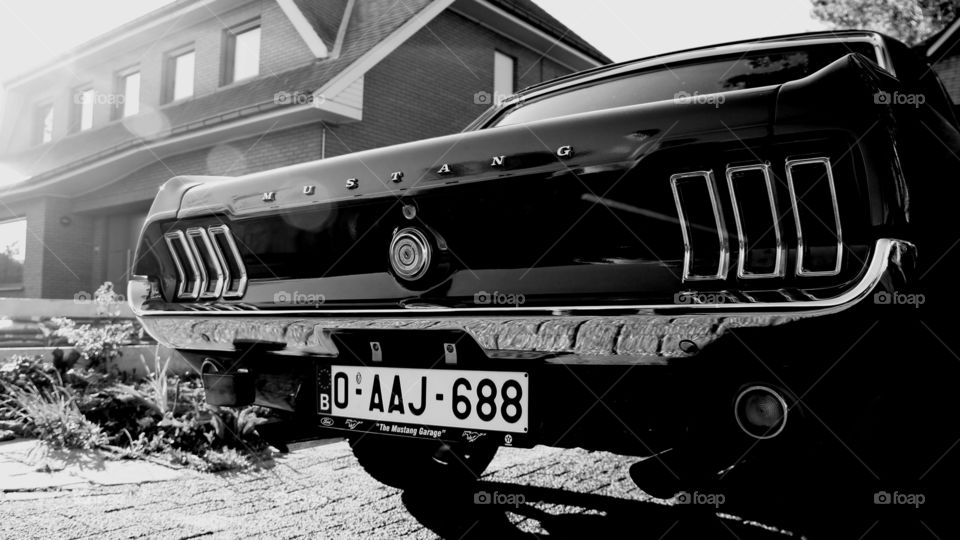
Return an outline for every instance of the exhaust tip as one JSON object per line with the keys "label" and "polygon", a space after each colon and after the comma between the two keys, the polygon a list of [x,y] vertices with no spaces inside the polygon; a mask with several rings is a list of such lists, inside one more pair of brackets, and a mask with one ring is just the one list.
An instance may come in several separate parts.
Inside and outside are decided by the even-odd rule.
{"label": "exhaust tip", "polygon": [[754,385],[744,389],[736,398],[734,406],[736,420],[741,429],[750,437],[761,440],[771,439],[781,434],[787,424],[788,412],[788,406],[786,400],[780,391],[765,385]]}

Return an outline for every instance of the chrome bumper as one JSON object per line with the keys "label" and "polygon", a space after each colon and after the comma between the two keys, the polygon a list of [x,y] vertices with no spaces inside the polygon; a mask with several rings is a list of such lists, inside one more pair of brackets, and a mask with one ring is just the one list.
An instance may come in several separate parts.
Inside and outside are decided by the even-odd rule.
{"label": "chrome bumper", "polygon": [[338,351],[330,337],[331,332],[341,329],[460,329],[471,335],[483,348],[492,351],[528,351],[569,354],[570,358],[599,363],[647,363],[656,358],[686,356],[706,346],[731,328],[773,326],[804,318],[834,314],[850,308],[870,296],[887,275],[897,283],[903,283],[909,275],[906,265],[916,248],[903,240],[879,239],[864,275],[852,288],[832,298],[812,300],[757,303],[720,303],[716,304],[617,306],[617,315],[610,315],[611,306],[520,307],[506,315],[481,308],[439,308],[345,312],[341,310],[292,311],[164,311],[140,312],[139,318],[148,332],[163,345],[176,349],[233,351],[236,340],[278,343],[286,354],[338,355]]}

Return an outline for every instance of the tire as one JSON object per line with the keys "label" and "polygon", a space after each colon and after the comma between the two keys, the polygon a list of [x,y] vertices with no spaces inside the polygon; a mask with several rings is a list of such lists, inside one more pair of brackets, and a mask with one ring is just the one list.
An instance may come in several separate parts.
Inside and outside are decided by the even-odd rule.
{"label": "tire", "polygon": [[438,487],[451,487],[468,485],[478,479],[493,459],[498,449],[497,445],[483,444],[447,444],[440,441],[369,435],[349,439],[349,443],[356,458],[367,473],[381,483],[404,490],[413,489],[430,489]]}

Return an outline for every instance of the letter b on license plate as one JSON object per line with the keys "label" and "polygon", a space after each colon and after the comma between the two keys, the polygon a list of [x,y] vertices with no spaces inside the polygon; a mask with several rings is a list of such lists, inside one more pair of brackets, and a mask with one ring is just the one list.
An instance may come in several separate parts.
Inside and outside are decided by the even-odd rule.
{"label": "letter b on license plate", "polygon": [[389,368],[331,365],[329,393],[320,395],[320,410],[333,416],[447,427],[519,433],[527,433],[528,427],[529,376],[525,372],[479,371],[436,369]]}

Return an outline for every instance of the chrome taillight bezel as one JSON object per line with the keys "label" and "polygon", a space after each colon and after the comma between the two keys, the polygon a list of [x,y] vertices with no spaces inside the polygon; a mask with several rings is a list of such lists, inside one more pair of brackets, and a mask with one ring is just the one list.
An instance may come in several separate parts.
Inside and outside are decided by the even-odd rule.
{"label": "chrome taillight bezel", "polygon": [[[245,267],[230,229],[225,224],[207,227],[191,227],[184,230],[171,230],[163,235],[172,262],[177,274],[174,300],[209,300],[221,298],[240,298],[245,294],[248,281]],[[231,269],[231,263],[236,270],[236,277]],[[234,277],[237,285],[233,289]]]}
{"label": "chrome taillight bezel", "polygon": [[[843,241],[839,207],[830,158],[826,157],[812,157],[814,158],[790,159],[786,160],[785,168],[789,193],[797,236],[797,252],[795,270],[797,276],[808,277],[826,277],[838,275],[841,271],[843,259]],[[834,220],[836,244],[836,261],[833,269],[820,271],[808,270],[804,268],[805,244],[800,213],[800,206],[793,174],[793,170],[799,166],[820,165],[825,169],[825,173],[818,182],[826,179],[830,194]]]}
{"label": "chrome taillight bezel", "polygon": [[[730,167],[726,168],[726,178],[731,200],[738,240],[738,252],[737,277],[741,279],[756,279],[784,277],[786,272],[786,247],[780,225],[780,218],[777,206],[772,174],[770,165],[765,163]],[[747,270],[748,241],[741,214],[741,209],[736,195],[737,191],[734,178],[737,173],[757,170],[763,174],[775,238],[775,246],[776,252],[773,272],[751,272]]]}
{"label": "chrome taillight bezel", "polygon": [[[186,237],[201,268],[202,278],[199,299],[217,298],[221,295],[224,285],[224,274],[222,262],[214,250],[207,231],[199,227],[195,227],[186,229]],[[211,261],[210,267],[215,271],[215,276],[210,276],[204,261]],[[211,290],[210,283],[211,277],[213,277],[215,284]]]}
{"label": "chrome taillight bezel", "polygon": [[[224,285],[221,296],[226,299],[243,297],[246,291],[248,280],[247,273],[235,240],[228,226],[222,224],[207,228],[211,242],[224,273]],[[231,272],[227,257],[230,257],[236,266],[238,275],[236,289],[230,289],[234,278]],[[216,237],[222,237],[227,246],[226,254]]]}
{"label": "chrome taillight bezel", "polygon": [[[184,232],[180,230],[175,230],[164,233],[164,239],[170,255],[178,274],[175,299],[199,299],[201,285],[200,272],[190,246],[186,239]],[[190,268],[191,276],[196,276],[190,282],[190,289],[187,288],[187,271],[174,243],[179,244]]]}
{"label": "chrome taillight bezel", "polygon": [[[719,202],[715,178],[712,169],[673,174],[670,178],[670,183],[681,226],[684,245],[684,253],[682,273],[682,281],[722,280],[726,279],[728,272],[730,253],[728,236],[721,206]],[[693,263],[691,223],[683,208],[678,186],[679,181],[693,178],[702,178],[706,183],[718,236],[719,258],[716,274],[694,274],[691,268]]]}

